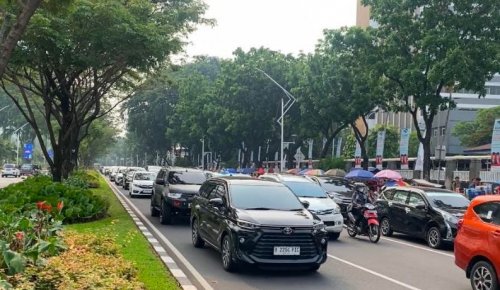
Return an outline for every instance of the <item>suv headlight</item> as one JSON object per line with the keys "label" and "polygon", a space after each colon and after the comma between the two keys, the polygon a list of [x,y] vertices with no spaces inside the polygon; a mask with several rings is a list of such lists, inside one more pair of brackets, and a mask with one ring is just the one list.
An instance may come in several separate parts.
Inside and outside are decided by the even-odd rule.
{"label": "suv headlight", "polygon": [[325,229],[325,224],[321,221],[313,225],[313,230],[315,230],[316,231]]}
{"label": "suv headlight", "polygon": [[337,204],[336,204],[333,211],[334,214],[339,214],[341,213],[341,209],[339,205]]}
{"label": "suv headlight", "polygon": [[250,222],[242,220],[237,220],[237,225],[240,227],[250,229],[256,229],[260,227],[260,226],[261,225]]}
{"label": "suv headlight", "polygon": [[442,215],[445,221],[452,224],[457,224],[459,219],[455,216],[446,212],[442,211],[444,212],[441,212]]}
{"label": "suv headlight", "polygon": [[169,193],[166,195],[170,198],[178,199],[182,197],[182,193]]}

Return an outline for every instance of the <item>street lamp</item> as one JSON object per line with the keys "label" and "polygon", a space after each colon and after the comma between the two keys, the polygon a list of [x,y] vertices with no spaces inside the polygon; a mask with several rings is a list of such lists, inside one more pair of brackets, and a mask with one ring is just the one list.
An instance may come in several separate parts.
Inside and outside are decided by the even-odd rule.
{"label": "street lamp", "polygon": [[205,169],[204,164],[205,154],[204,150],[205,146],[205,141],[204,138],[200,139],[201,143],[202,141],[202,156],[201,154],[202,160],[201,162],[202,168],[203,171]]}
{"label": "street lamp", "polygon": [[279,117],[277,121],[281,126],[281,144],[280,148],[281,154],[281,158],[280,171],[283,172],[284,170],[285,165],[284,154],[284,117],[285,115],[295,102],[296,98],[290,93],[285,89],[276,81],[270,76],[265,72],[262,70],[257,68],[257,70],[261,72],[262,73],[274,83],[284,92],[288,99],[287,98],[286,104],[284,98],[281,98],[281,114],[280,119]]}
{"label": "street lamp", "polygon": [[30,123],[25,123],[25,124],[15,130],[14,130],[13,134],[17,133],[17,148],[16,153],[17,155],[16,160],[16,164],[19,165],[19,158],[20,140],[20,136],[22,128],[23,128]]}

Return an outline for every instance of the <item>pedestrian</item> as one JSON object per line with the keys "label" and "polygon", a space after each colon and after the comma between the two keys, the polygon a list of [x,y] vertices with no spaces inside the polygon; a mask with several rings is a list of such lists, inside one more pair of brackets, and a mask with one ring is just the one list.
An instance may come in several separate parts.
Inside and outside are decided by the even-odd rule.
{"label": "pedestrian", "polygon": [[454,191],[460,193],[461,191],[461,182],[459,176],[456,176],[452,184],[452,191]]}
{"label": "pedestrian", "polygon": [[274,166],[271,166],[270,168],[269,166],[268,173],[274,173]]}
{"label": "pedestrian", "polygon": [[481,185],[481,178],[477,177],[473,179],[471,184],[470,184],[469,188],[475,188]]}

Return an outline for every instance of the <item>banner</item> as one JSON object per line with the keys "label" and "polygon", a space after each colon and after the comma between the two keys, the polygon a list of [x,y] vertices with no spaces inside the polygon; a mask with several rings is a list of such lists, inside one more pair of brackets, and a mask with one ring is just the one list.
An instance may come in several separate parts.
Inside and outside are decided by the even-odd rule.
{"label": "banner", "polygon": [[491,171],[500,171],[500,119],[496,119],[494,124],[492,136],[491,149]]}
{"label": "banner", "polygon": [[337,144],[336,157],[339,158],[341,157],[342,142],[342,138],[341,136],[338,140]]}
{"label": "banner", "polygon": [[361,168],[362,159],[361,156],[361,149],[360,144],[356,141],[355,158],[355,168]]}
{"label": "banner", "polygon": [[418,150],[417,159],[416,161],[414,170],[417,170],[422,171],[423,169],[423,165],[424,153],[423,144],[421,143],[420,142]]}
{"label": "banner", "polygon": [[379,131],[377,135],[376,157],[376,168],[379,169],[383,169],[383,165],[382,164],[383,160],[384,146],[386,130],[383,131]]}
{"label": "banner", "polygon": [[400,153],[400,157],[401,169],[404,170],[408,170],[409,168],[408,154],[409,142],[410,134],[411,132],[409,128],[403,128],[402,130],[401,128],[400,139],[400,147],[399,149]]}

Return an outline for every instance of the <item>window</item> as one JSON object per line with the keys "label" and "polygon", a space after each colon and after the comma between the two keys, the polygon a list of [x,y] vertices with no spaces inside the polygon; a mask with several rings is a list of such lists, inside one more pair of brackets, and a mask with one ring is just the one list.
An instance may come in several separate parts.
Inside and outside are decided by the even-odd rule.
{"label": "window", "polygon": [[233,185],[230,192],[232,205],[236,208],[243,209],[257,209],[264,208],[289,211],[290,210],[302,210],[303,206],[294,194],[285,186],[280,185]]}
{"label": "window", "polygon": [[433,130],[433,135],[435,138],[438,134],[438,130],[439,129],[435,128]]}
{"label": "window", "polygon": [[209,193],[215,188],[216,184],[210,183],[207,183],[203,184],[199,191],[200,196],[204,198],[208,198]]}
{"label": "window", "polygon": [[405,204],[408,196],[408,192],[402,191],[396,191],[392,200],[397,203]]}
{"label": "window", "polygon": [[489,223],[497,225],[500,225],[500,202],[488,202],[474,207],[474,211],[485,223]]}
{"label": "window", "polygon": [[160,170],[157,176],[157,179],[164,179],[165,175],[165,171],[164,170]]}
{"label": "window", "polygon": [[446,132],[446,127],[441,127],[441,133],[440,131],[441,135],[441,136],[445,136]]}
{"label": "window", "polygon": [[418,205],[425,205],[425,202],[423,198],[420,194],[416,193],[410,193],[410,195],[408,203],[409,206],[415,207]]}
{"label": "window", "polygon": [[395,191],[393,190],[388,190],[384,192],[383,195],[384,195],[386,199],[391,200],[395,197],[394,196]]}

